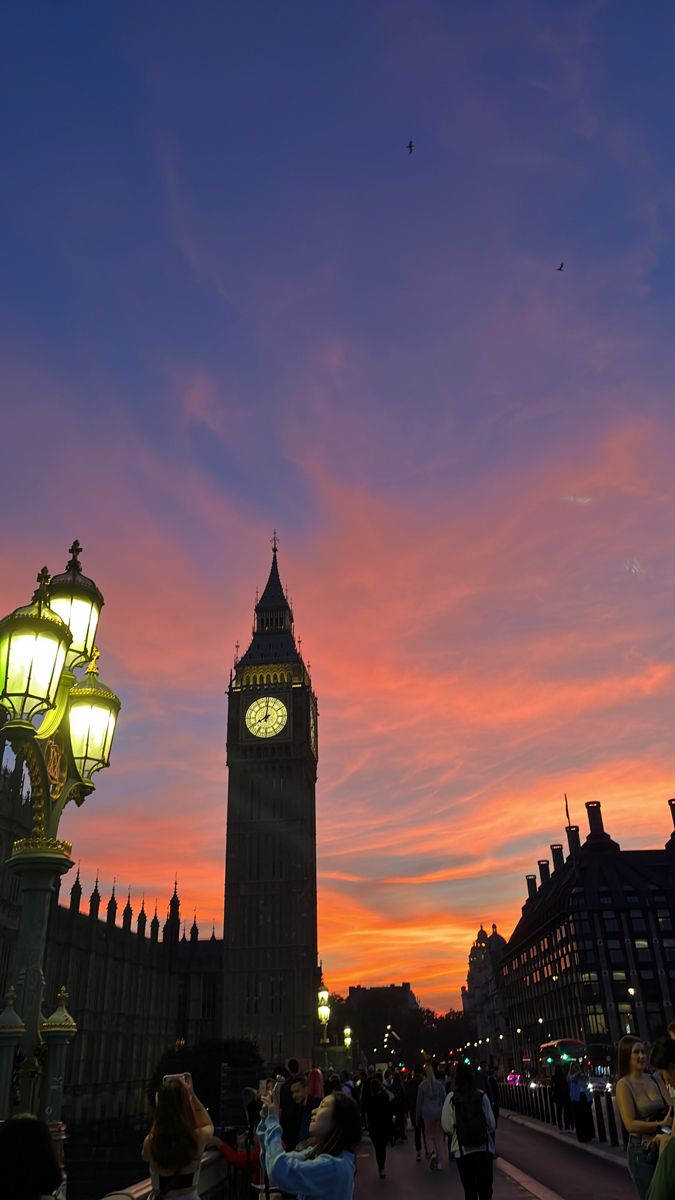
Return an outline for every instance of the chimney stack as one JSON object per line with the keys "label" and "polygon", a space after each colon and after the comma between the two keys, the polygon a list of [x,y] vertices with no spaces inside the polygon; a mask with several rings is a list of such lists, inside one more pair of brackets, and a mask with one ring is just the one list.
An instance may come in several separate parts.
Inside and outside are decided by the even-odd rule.
{"label": "chimney stack", "polygon": [[541,882],[542,886],[549,882],[550,878],[550,867],[548,859],[538,860],[538,864]]}
{"label": "chimney stack", "polygon": [[552,855],[553,865],[553,871],[561,870],[564,866],[564,853],[562,844],[551,844],[550,847]]}
{"label": "chimney stack", "polygon": [[528,889],[528,899],[532,899],[536,897],[537,893],[537,880],[536,875],[532,874],[525,875]]}
{"label": "chimney stack", "polygon": [[601,805],[599,801],[587,802],[585,806],[587,811],[588,817],[590,834],[595,835],[603,835],[605,834],[601,809]]}
{"label": "chimney stack", "polygon": [[675,799],[670,799],[668,802],[669,805],[674,828],[675,830]]}
{"label": "chimney stack", "polygon": [[573,858],[579,854],[580,850],[580,838],[578,825],[568,825],[566,828],[568,843],[570,854]]}

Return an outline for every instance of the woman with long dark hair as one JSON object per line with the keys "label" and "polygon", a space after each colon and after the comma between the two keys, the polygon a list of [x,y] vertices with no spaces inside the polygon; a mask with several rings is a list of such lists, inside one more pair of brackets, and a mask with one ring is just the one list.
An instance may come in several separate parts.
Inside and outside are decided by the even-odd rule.
{"label": "woman with long dark hair", "polygon": [[449,1135],[451,1156],[455,1158],[466,1197],[471,1197],[477,1200],[491,1200],[493,1192],[493,1159],[495,1148],[495,1120],[488,1096],[476,1086],[474,1074],[470,1066],[460,1063],[456,1069],[454,1091],[449,1093],[444,1103],[441,1121],[444,1131]]}
{"label": "woman with long dark hair", "polygon": [[156,1109],[153,1124],[143,1143],[142,1156],[149,1165],[153,1187],[158,1196],[179,1200],[198,1200],[198,1186],[201,1161],[207,1140],[213,1136],[213,1125],[207,1111],[194,1094],[190,1076],[165,1078],[156,1096]]}
{"label": "woman with long dark hair", "polygon": [[260,1144],[263,1163],[272,1184],[302,1200],[312,1197],[316,1200],[353,1200],[355,1165],[355,1150],[361,1140],[361,1124],[358,1106],[354,1100],[341,1092],[328,1093],[312,1113],[309,1132],[313,1145],[301,1151],[285,1152],[282,1146],[282,1136],[279,1118],[279,1088],[275,1088],[263,1098],[263,1115],[257,1131]]}
{"label": "woman with long dark hair", "polygon": [[0,1170],[2,1181],[2,1195],[13,1200],[40,1200],[54,1195],[62,1181],[62,1176],[49,1130],[45,1122],[28,1114],[20,1114],[7,1120],[0,1125]]}
{"label": "woman with long dark hair", "polygon": [[624,1036],[618,1043],[618,1081],[616,1087],[616,1099],[623,1124],[629,1136],[627,1151],[629,1172],[641,1200],[645,1200],[658,1160],[658,1145],[655,1140],[662,1127],[673,1124],[673,1114],[670,1098],[664,1083],[659,1076],[648,1074],[646,1070],[647,1060],[645,1047],[642,1041],[632,1036]]}

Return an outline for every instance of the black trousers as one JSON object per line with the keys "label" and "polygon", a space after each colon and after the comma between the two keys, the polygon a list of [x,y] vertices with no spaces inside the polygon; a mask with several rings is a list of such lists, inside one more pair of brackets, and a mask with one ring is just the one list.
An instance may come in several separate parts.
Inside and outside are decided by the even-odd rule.
{"label": "black trousers", "polygon": [[387,1146],[389,1138],[387,1133],[383,1134],[380,1130],[374,1135],[371,1129],[370,1134],[371,1141],[374,1149],[377,1164],[379,1171],[384,1171],[386,1160]]}
{"label": "black trousers", "polygon": [[467,1154],[456,1160],[465,1195],[465,1200],[492,1200],[493,1190],[493,1156],[485,1150]]}

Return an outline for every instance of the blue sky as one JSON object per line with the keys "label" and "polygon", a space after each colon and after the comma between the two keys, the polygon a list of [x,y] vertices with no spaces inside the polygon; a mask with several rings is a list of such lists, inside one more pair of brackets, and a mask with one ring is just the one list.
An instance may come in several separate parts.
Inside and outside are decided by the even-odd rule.
{"label": "blue sky", "polygon": [[25,601],[42,561],[60,571],[74,536],[107,600],[101,629],[102,673],[124,697],[112,768],[85,807],[63,818],[87,883],[99,866],[104,889],[116,877],[164,905],[177,868],[186,916],[221,923],[226,787],[223,695],[236,640],[246,644],[255,588],[266,582],[272,528],[321,705],[321,751],[318,798],[321,953],[332,986],[406,979],[438,1009],[456,1001],[469,943],[481,919],[510,932],[523,898],[522,876],[560,835],[564,789],[582,826],[583,801],[602,798],[608,825],[625,845],[661,844],[668,835],[672,733],[674,154],[671,64],[675,14],[669,3],[496,4],[222,4],[9,5],[0,48],[0,118],[2,133],[0,333],[5,508],[13,534],[0,587],[3,612]]}

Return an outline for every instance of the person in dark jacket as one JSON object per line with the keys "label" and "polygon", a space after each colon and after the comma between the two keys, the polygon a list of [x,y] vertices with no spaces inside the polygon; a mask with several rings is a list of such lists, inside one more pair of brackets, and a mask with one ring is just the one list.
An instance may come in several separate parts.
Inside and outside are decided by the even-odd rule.
{"label": "person in dark jacket", "polygon": [[298,1075],[290,1081],[291,1108],[285,1113],[282,1111],[281,1119],[283,1138],[286,1151],[305,1149],[309,1136],[309,1130],[312,1113],[319,1105],[320,1101],[316,1098],[309,1095],[307,1080],[304,1075]]}
{"label": "person in dark jacket", "polygon": [[385,1179],[385,1172],[387,1145],[392,1134],[392,1099],[378,1078],[371,1079],[368,1109],[368,1130],[374,1150],[380,1178]]}
{"label": "person in dark jacket", "polygon": [[482,1060],[481,1067],[479,1085],[489,1098],[495,1120],[495,1126],[497,1126],[498,1122],[500,1104],[499,1099],[498,1085],[495,1077],[494,1067],[488,1065],[487,1060]]}
{"label": "person in dark jacket", "polygon": [[424,1073],[422,1065],[418,1063],[414,1068],[413,1073],[407,1081],[405,1086],[407,1107],[413,1127],[417,1162],[422,1162],[423,1121],[417,1119],[417,1092],[424,1078]]}
{"label": "person in dark jacket", "polygon": [[570,1092],[568,1082],[563,1068],[561,1064],[556,1064],[554,1071],[551,1087],[552,1097],[558,1129],[562,1131],[566,1123],[567,1114],[570,1106]]}
{"label": "person in dark jacket", "polygon": [[568,1083],[573,1122],[579,1142],[589,1142],[593,1140],[594,1134],[593,1109],[588,1090],[588,1081],[587,1077],[576,1063],[572,1063],[569,1074]]}
{"label": "person in dark jacket", "polygon": [[407,1109],[406,1098],[402,1078],[399,1072],[395,1070],[393,1078],[393,1087],[392,1116],[393,1120],[392,1133],[392,1147],[398,1141],[406,1141],[406,1119]]}

